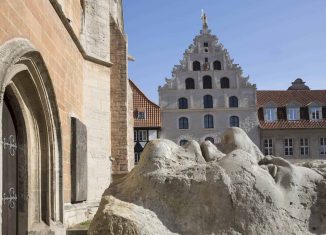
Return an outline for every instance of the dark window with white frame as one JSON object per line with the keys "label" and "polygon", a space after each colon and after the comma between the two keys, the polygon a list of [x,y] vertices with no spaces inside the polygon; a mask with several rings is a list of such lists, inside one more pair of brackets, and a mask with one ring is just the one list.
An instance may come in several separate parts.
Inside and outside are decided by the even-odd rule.
{"label": "dark window with white frame", "polygon": [[179,129],[188,129],[189,127],[188,118],[184,117],[180,117],[182,118],[179,118]]}
{"label": "dark window with white frame", "polygon": [[326,155],[326,137],[321,137],[320,140],[320,154],[322,155]]}
{"label": "dark window with white frame", "polygon": [[230,119],[230,127],[239,127],[239,117],[237,116],[231,116]]}
{"label": "dark window with white frame", "polygon": [[293,156],[293,139],[291,138],[287,138],[285,139],[284,140],[284,155],[287,156]]}
{"label": "dark window with white frame", "polygon": [[308,156],[309,154],[309,139],[307,138],[301,138],[300,141],[300,154],[303,156]]}
{"label": "dark window with white frame", "polygon": [[275,107],[268,107],[264,108],[264,120],[268,122],[278,121],[277,120],[277,108]]}
{"label": "dark window with white frame", "polygon": [[146,117],[146,115],[144,111],[138,111],[137,115],[137,119],[145,119]]}
{"label": "dark window with white frame", "polygon": [[208,114],[209,115],[205,115],[204,118],[204,128],[214,128],[214,119],[212,115]]}
{"label": "dark window with white frame", "polygon": [[289,121],[293,121],[301,119],[300,118],[300,108],[298,107],[288,107],[287,110],[287,118]]}
{"label": "dark window with white frame", "polygon": [[310,107],[310,119],[313,120],[317,120],[322,119],[322,108],[320,107]]}
{"label": "dark window with white frame", "polygon": [[264,154],[267,155],[273,155],[273,140],[271,139],[264,139]]}
{"label": "dark window with white frame", "polygon": [[148,141],[148,131],[146,130],[139,130],[138,133],[138,141]]}
{"label": "dark window with white frame", "polygon": [[186,98],[182,97],[183,98],[179,98],[178,103],[179,110],[180,109],[188,109],[188,100]]}
{"label": "dark window with white frame", "polygon": [[238,103],[238,98],[235,96],[231,96],[229,99],[229,107],[232,108],[237,108],[239,106]]}
{"label": "dark window with white frame", "polygon": [[205,95],[203,99],[204,104],[204,108],[213,108],[213,97],[210,95]]}

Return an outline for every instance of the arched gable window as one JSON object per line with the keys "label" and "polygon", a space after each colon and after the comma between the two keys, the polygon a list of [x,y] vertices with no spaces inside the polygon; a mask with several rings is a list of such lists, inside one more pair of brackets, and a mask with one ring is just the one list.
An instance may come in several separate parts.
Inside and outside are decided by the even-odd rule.
{"label": "arched gable window", "polygon": [[194,61],[193,64],[193,71],[200,71],[201,69],[201,65],[199,61]]}
{"label": "arched gable window", "polygon": [[232,107],[238,107],[238,98],[234,96],[231,96],[229,99],[229,105],[230,109]]}
{"label": "arched gable window", "polygon": [[186,98],[182,97],[183,98],[179,98],[178,101],[178,108],[181,109],[188,109],[188,102]]}
{"label": "arched gable window", "polygon": [[231,116],[230,119],[230,127],[239,127],[239,117],[235,116]]}
{"label": "arched gable window", "polygon": [[221,70],[221,62],[217,60],[213,62],[213,66],[214,70]]}
{"label": "arched gable window", "polygon": [[180,146],[186,145],[188,142],[189,141],[185,139],[181,139],[183,140],[180,140],[179,145],[180,143]]}
{"label": "arched gable window", "polygon": [[189,119],[185,117],[181,117],[180,119],[179,117],[179,129],[188,129],[189,127],[188,120]]}
{"label": "arched gable window", "polygon": [[205,141],[209,141],[214,144],[214,138],[212,137],[207,137],[206,136]]}
{"label": "arched gable window", "polygon": [[213,108],[213,97],[210,95],[205,95],[203,99],[204,104],[204,108]]}
{"label": "arched gable window", "polygon": [[204,76],[203,79],[203,89],[212,89],[212,79],[211,77],[207,75],[208,76]]}
{"label": "arched gable window", "polygon": [[187,78],[185,81],[186,89],[195,89],[195,85],[194,80],[193,78]]}
{"label": "arched gable window", "polygon": [[221,86],[222,89],[229,88],[230,88],[230,84],[229,79],[230,78],[225,77],[221,78],[220,82]]}
{"label": "arched gable window", "polygon": [[214,121],[213,116],[208,114],[209,115],[205,115],[204,118],[204,128],[214,128]]}

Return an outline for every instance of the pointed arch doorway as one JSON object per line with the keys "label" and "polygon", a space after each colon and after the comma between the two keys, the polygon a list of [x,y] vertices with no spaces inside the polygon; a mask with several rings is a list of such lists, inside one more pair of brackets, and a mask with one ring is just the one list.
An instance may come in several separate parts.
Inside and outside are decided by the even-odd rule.
{"label": "pointed arch doorway", "polygon": [[53,224],[62,224],[63,219],[62,180],[61,135],[59,118],[53,86],[42,57],[27,40],[19,39],[10,41],[0,47],[0,61],[7,60],[5,64],[0,64],[0,73],[1,95],[0,103],[1,111],[1,135],[2,145],[1,152],[2,174],[0,174],[2,186],[1,190],[2,200],[0,201],[2,213],[0,222],[2,235],[50,233],[55,230]]}

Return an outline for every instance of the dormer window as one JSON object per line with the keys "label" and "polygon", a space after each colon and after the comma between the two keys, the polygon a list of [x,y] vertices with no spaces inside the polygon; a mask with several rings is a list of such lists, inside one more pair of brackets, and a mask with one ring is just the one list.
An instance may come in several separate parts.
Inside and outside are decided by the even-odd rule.
{"label": "dormer window", "polygon": [[310,115],[310,119],[313,120],[317,120],[322,119],[322,108],[320,107],[310,107],[309,111]]}
{"label": "dormer window", "polygon": [[137,118],[138,119],[145,119],[146,116],[144,111],[138,111]]}
{"label": "dormer window", "polygon": [[300,108],[298,107],[288,107],[287,110],[287,120],[292,121],[299,120],[300,118]]}
{"label": "dormer window", "polygon": [[277,121],[277,108],[273,107],[267,107],[269,108],[265,108],[264,111],[264,120],[268,122]]}

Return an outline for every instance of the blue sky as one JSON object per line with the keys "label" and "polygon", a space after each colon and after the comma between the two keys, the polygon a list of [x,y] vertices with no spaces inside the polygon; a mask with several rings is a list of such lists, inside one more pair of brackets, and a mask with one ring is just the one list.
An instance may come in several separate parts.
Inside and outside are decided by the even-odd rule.
{"label": "blue sky", "polygon": [[129,46],[129,52],[137,61],[129,63],[129,76],[149,98],[158,104],[158,94],[157,89],[159,85],[163,85],[166,77],[171,77],[171,71],[174,65],[178,64],[185,50],[192,42],[194,36],[198,34],[201,28],[201,8],[207,13],[209,27],[219,40],[228,50],[235,63],[240,64],[245,74],[250,76],[250,82],[257,84],[257,88],[261,90],[272,89],[287,89],[293,80],[299,77],[303,78],[311,89],[326,89],[326,0],[216,0],[124,0],[124,8],[125,30],[128,36]]}

